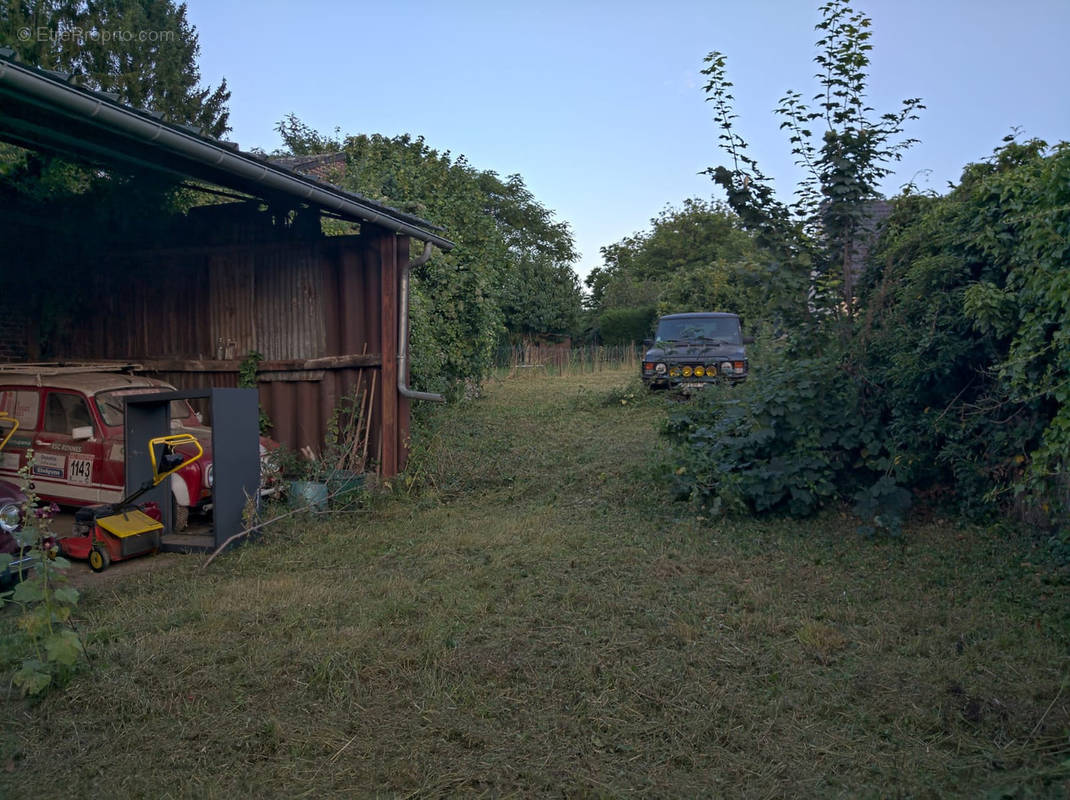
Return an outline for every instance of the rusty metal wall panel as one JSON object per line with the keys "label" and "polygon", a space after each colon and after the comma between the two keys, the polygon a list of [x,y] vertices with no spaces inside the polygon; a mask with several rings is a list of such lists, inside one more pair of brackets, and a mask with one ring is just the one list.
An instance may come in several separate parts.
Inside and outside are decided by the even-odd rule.
{"label": "rusty metal wall panel", "polygon": [[259,253],[256,259],[256,306],[255,321],[257,349],[267,359],[313,358],[329,354],[326,349],[327,335],[326,331],[327,277],[331,267],[323,262],[319,248],[314,243],[300,248],[277,248]]}
{"label": "rusty metal wall panel", "polygon": [[350,295],[347,299],[347,307],[354,309],[361,309],[364,321],[364,329],[367,339],[369,352],[383,352],[383,344],[381,333],[382,278],[378,248],[373,246],[362,252],[362,269],[359,276],[358,293]]}
{"label": "rusty metal wall panel", "polygon": [[211,256],[209,260],[208,304],[210,315],[209,329],[212,345],[212,358],[240,358],[257,347],[254,303],[256,295],[254,257],[251,251],[230,251]]}
{"label": "rusty metal wall panel", "polygon": [[[249,349],[257,349],[268,361],[379,353],[395,351],[394,322],[384,326],[381,268],[383,256],[391,257],[393,243],[382,248],[380,235],[369,225],[364,235],[246,247],[195,248],[129,256],[128,285],[108,286],[86,277],[96,299],[86,305],[87,315],[72,322],[61,338],[64,344],[54,356],[63,359],[153,359],[211,361],[217,358],[217,339],[231,342],[229,356],[240,360]],[[382,368],[346,366],[289,374],[259,383],[260,404],[275,425],[270,436],[293,449],[308,446],[321,453],[328,422],[340,399],[375,380],[369,455],[374,461],[382,450],[383,395]],[[153,374],[181,389],[237,386],[237,372],[191,368],[180,371],[166,371]],[[387,409],[393,418],[401,409]]]}
{"label": "rusty metal wall panel", "polygon": [[325,298],[324,309],[325,340],[324,352],[329,355],[343,355],[342,332],[344,316],[341,308],[343,296],[341,286],[342,253],[339,247],[323,246],[319,250],[319,259],[323,273]]}
{"label": "rusty metal wall panel", "polygon": [[102,278],[91,285],[92,301],[85,304],[86,313],[64,324],[59,334],[57,357],[84,359],[132,359],[169,356],[174,352],[200,358],[208,349],[209,334],[204,307],[208,298],[207,283],[208,271],[204,258],[182,261],[161,255],[149,267],[142,263],[132,263],[129,270],[130,279],[123,285],[110,285]]}
{"label": "rusty metal wall panel", "polygon": [[360,302],[364,295],[364,264],[361,252],[351,250],[344,253],[340,265],[340,303],[341,331],[340,342],[344,351],[360,352],[361,348],[369,346],[369,340],[366,314]]}
{"label": "rusty metal wall panel", "polygon": [[[321,381],[273,381],[261,383],[259,389],[261,406],[273,423],[270,437],[296,450],[308,446],[318,455],[322,454],[327,425],[341,397],[352,392],[359,385],[365,388],[369,386],[372,374],[376,374],[378,383],[378,368],[365,368],[327,369]],[[373,413],[371,441],[377,446],[378,416]]]}

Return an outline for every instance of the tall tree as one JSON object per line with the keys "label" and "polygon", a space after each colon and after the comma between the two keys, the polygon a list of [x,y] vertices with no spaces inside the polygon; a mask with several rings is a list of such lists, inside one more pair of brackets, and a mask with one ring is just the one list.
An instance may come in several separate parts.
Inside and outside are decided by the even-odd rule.
{"label": "tall tree", "polygon": [[116,93],[124,103],[162,113],[168,121],[198,126],[208,134],[219,138],[229,130],[227,104],[231,95],[224,79],[217,88],[201,87],[197,60],[200,50],[196,28],[188,22],[185,3],[176,5],[172,0],[8,0],[0,6],[0,43],[14,49],[22,62],[39,67],[71,73],[81,86]]}
{"label": "tall tree", "polygon": [[586,283],[590,290],[589,307],[597,314],[615,309],[654,307],[661,313],[702,310],[720,310],[741,313],[754,322],[765,320],[778,324],[799,317],[804,311],[805,288],[796,276],[779,269],[776,260],[758,244],[755,235],[745,230],[741,219],[723,204],[688,198],[681,207],[667,207],[651,221],[651,228],[602,248],[603,266],[591,271]]}
{"label": "tall tree", "polygon": [[783,118],[780,128],[789,130],[791,150],[808,175],[797,190],[795,203],[789,206],[777,199],[770,180],[747,153],[747,144],[736,130],[731,81],[727,80],[725,55],[715,51],[706,56],[707,100],[714,105],[716,118],[721,127],[720,142],[733,163],[706,170],[727,193],[728,202],[750,228],[786,262],[806,265],[814,271],[813,300],[833,311],[852,314],[854,307],[854,273],[859,246],[871,226],[872,201],[880,197],[879,184],[916,139],[901,138],[906,122],[924,108],[919,98],[904,99],[899,110],[874,117],[866,98],[872,20],[851,8],[848,0],[832,0],[821,7],[817,56],[819,89],[810,106],[799,91],[787,91],[775,112]]}

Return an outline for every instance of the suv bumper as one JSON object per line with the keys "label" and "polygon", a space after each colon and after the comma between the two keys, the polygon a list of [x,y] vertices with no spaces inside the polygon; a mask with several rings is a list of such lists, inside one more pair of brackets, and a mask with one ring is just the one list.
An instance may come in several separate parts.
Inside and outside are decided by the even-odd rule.
{"label": "suv bumper", "polygon": [[671,377],[649,376],[644,375],[641,380],[652,389],[663,389],[676,388],[688,390],[701,389],[711,385],[735,385],[741,383],[747,379],[747,375],[718,376],[713,378],[703,377],[699,378],[693,377]]}

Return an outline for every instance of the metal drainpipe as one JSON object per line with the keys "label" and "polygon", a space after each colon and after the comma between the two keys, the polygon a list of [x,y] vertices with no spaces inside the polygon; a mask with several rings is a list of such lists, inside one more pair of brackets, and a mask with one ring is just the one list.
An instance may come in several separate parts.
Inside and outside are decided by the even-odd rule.
{"label": "metal drainpipe", "polygon": [[397,387],[400,394],[408,399],[425,400],[436,402],[445,402],[444,396],[436,393],[415,391],[407,385],[408,333],[408,304],[410,280],[410,269],[424,264],[430,259],[433,244],[429,241],[425,241],[424,251],[417,259],[407,262],[401,267],[400,276],[400,287],[398,333],[398,352],[397,356],[398,366]]}

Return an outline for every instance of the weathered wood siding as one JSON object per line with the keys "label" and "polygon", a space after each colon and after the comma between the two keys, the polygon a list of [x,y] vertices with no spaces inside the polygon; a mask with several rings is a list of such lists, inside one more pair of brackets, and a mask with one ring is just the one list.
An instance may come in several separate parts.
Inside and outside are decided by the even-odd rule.
{"label": "weathered wood siding", "polygon": [[382,471],[391,475],[404,465],[408,431],[408,407],[396,390],[397,259],[408,258],[408,241],[368,225],[360,236],[331,237],[308,241],[176,248],[117,256],[130,278],[124,286],[109,286],[101,281],[88,281],[91,298],[85,313],[58,337],[56,358],[66,360],[113,359],[160,364],[152,373],[180,388],[238,385],[237,362],[255,350],[268,362],[364,354],[368,357],[362,366],[331,366],[265,371],[258,376],[261,405],[274,423],[273,438],[296,449],[306,445],[319,452],[332,411],[341,398],[355,389],[363,371],[366,386],[376,371],[376,397],[372,414],[372,454],[381,454]]}

